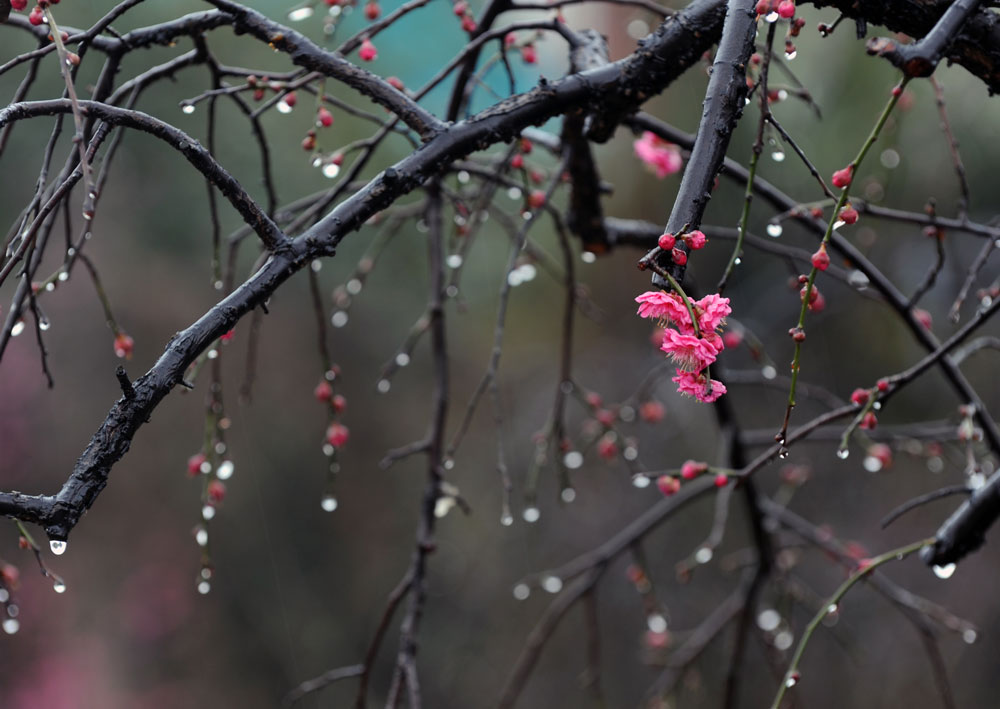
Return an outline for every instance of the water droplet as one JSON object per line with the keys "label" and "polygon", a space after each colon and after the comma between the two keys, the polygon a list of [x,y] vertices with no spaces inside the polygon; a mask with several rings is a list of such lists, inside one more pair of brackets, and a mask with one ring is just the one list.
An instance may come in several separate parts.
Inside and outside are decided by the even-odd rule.
{"label": "water droplet", "polygon": [[212,575],[212,569],[209,567],[203,567],[200,572],[201,578],[206,579],[210,579]]}
{"label": "water droplet", "polygon": [[207,357],[209,360],[213,360],[217,358],[218,356],[218,351],[215,349],[210,349],[207,353]]}
{"label": "water droplet", "polygon": [[775,609],[766,609],[761,611],[757,618],[757,624],[760,629],[766,632],[770,632],[776,629],[781,624],[781,616]]}
{"label": "water droplet", "polygon": [[514,598],[518,600],[526,600],[530,595],[530,588],[527,584],[523,583],[519,583],[514,586],[513,591]]}
{"label": "water droplet", "polygon": [[500,522],[502,526],[508,527],[513,524],[513,517],[510,513],[505,511],[501,516]]}
{"label": "water droplet", "polygon": [[63,540],[50,540],[50,549],[53,554],[58,556],[64,554],[67,548],[67,543]]}
{"label": "water droplet", "polygon": [[0,603],[6,603],[9,599],[9,594],[7,590],[1,587],[0,588]]}
{"label": "water droplet", "polygon": [[647,488],[650,484],[650,478],[644,474],[640,474],[633,477],[632,482],[633,486],[640,489]]}
{"label": "water droplet", "polygon": [[955,563],[950,563],[944,566],[938,565],[933,566],[933,571],[936,576],[941,579],[948,579],[954,574],[956,567]]}
{"label": "water droplet", "polygon": [[410,358],[408,354],[404,352],[398,353],[395,358],[395,364],[399,367],[406,367],[410,362]]}
{"label": "water droplet", "polygon": [[661,613],[652,613],[647,616],[647,626],[651,632],[660,633],[667,631],[668,625],[666,618]]}
{"label": "water droplet", "polygon": [[927,459],[927,467],[930,472],[937,473],[941,472],[944,468],[944,464],[942,458],[937,456],[933,456]]}
{"label": "water droplet", "polygon": [[838,449],[836,454],[839,459],[844,460],[849,457],[849,450],[845,448],[841,449]]}
{"label": "water droplet", "polygon": [[839,607],[835,602],[827,607],[826,612],[829,615],[836,615],[839,611]]}
{"label": "water droplet", "polygon": [[508,197],[513,200],[520,200],[522,193],[519,187],[510,187],[507,191]]}
{"label": "water droplet", "polygon": [[322,452],[328,457],[332,456],[336,450],[332,444],[326,443],[322,445]]}
{"label": "water droplet", "polygon": [[962,636],[963,641],[968,644],[972,644],[977,641],[978,637],[976,630],[968,628],[963,631]]}
{"label": "water droplet", "polygon": [[211,589],[211,584],[206,580],[202,580],[198,582],[197,586],[198,594],[205,595],[209,593]]}
{"label": "water droplet", "polygon": [[780,446],[778,454],[778,457],[783,460],[788,458],[790,452],[788,448],[784,446]]}
{"label": "water droplet", "polygon": [[713,557],[713,551],[711,547],[703,546],[696,551],[694,557],[696,562],[700,564],[705,564],[711,561]]}
{"label": "water droplet", "polygon": [[204,505],[202,509],[202,515],[203,519],[207,520],[211,520],[215,516],[216,512],[215,508],[210,505]]}
{"label": "water droplet", "polygon": [[326,512],[332,512],[336,510],[338,506],[338,502],[336,498],[332,495],[327,494],[322,497],[321,502],[321,508]]}
{"label": "water droplet", "polygon": [[508,273],[507,279],[507,283],[512,287],[516,287],[522,284],[522,279],[517,269]]}
{"label": "water droplet", "polygon": [[778,162],[783,162],[786,156],[784,152],[780,150],[776,150],[771,153],[771,157],[773,161]]}
{"label": "water droplet", "polygon": [[742,263],[742,259],[739,257],[737,257],[734,261],[734,265],[739,265]]}
{"label": "water droplet", "polygon": [[56,287],[54,283],[50,282],[46,284],[45,288],[46,292],[52,292],[54,291]]}
{"label": "water droplet", "polygon": [[587,251],[583,251],[581,254],[581,259],[584,263],[588,264],[592,264],[596,262],[596,256],[593,252]]}
{"label": "water droplet", "polygon": [[378,392],[383,394],[388,392],[391,388],[391,384],[389,380],[385,379],[381,379],[377,382],[376,387]]}
{"label": "water droplet", "polygon": [[214,289],[218,291],[222,290],[224,286],[224,282],[221,280],[217,280],[212,283]]}
{"label": "water droplet", "polygon": [[208,474],[212,472],[212,464],[206,460],[200,464],[199,469],[202,474]]}
{"label": "water droplet", "polygon": [[215,443],[214,449],[216,454],[221,455],[225,453],[227,449],[226,443],[219,441]]}
{"label": "water droplet", "polygon": [[783,630],[775,635],[774,642],[775,647],[780,650],[786,650],[790,648],[794,641],[794,637],[792,633],[786,630]]}
{"label": "water droplet", "polygon": [[69,275],[68,271],[63,270],[61,271],[60,271],[57,277],[60,282],[64,282],[68,280],[69,279]]}
{"label": "water droplet", "polygon": [[204,527],[200,527],[197,531],[195,535],[196,542],[199,546],[203,547],[208,544],[208,531]]}
{"label": "water droplet", "polygon": [[289,12],[288,17],[289,20],[295,22],[307,19],[313,15],[314,11],[313,7],[310,5],[294,8]]}
{"label": "water droplet", "polygon": [[362,291],[363,285],[362,281],[356,278],[351,278],[347,283],[345,287],[348,293],[352,295],[357,295]]}
{"label": "water droplet", "polygon": [[878,457],[872,456],[866,456],[863,461],[863,466],[866,471],[872,473],[879,472],[883,466],[882,462]]}
{"label": "water droplet", "polygon": [[574,488],[570,487],[565,487],[561,492],[560,496],[563,502],[568,503],[572,503],[576,498],[576,492]]}
{"label": "water droplet", "polygon": [[780,237],[783,232],[783,228],[781,224],[772,222],[766,226],[766,233],[770,236],[775,238]]}
{"label": "water droplet", "polygon": [[349,319],[348,312],[341,310],[335,312],[331,318],[331,322],[333,326],[337,328],[341,328],[345,326]]}
{"label": "water droplet", "polygon": [[794,674],[788,676],[785,681],[785,686],[788,688],[794,687],[798,683],[798,679],[797,673],[792,673]]}
{"label": "water droplet", "polygon": [[880,159],[883,166],[889,169],[894,169],[900,164],[900,156],[898,152],[892,148],[888,148],[881,153]]}
{"label": "water droplet", "polygon": [[538,521],[540,517],[540,511],[537,507],[533,506],[528,506],[523,511],[522,516],[525,521],[529,523],[534,523]]}
{"label": "water droplet", "polygon": [[771,365],[765,365],[761,370],[761,374],[765,379],[772,380],[776,378],[777,372],[775,368]]}
{"label": "water droplet", "polygon": [[970,490],[977,490],[983,487],[986,482],[986,476],[980,472],[976,472],[968,475],[967,485]]}
{"label": "water droplet", "polygon": [[446,261],[449,268],[456,269],[460,267],[463,262],[463,257],[459,254],[452,254],[448,256]]}
{"label": "water droplet", "polygon": [[786,60],[790,61],[794,60],[797,56],[797,51],[793,51],[789,52],[785,53]]}
{"label": "water droplet", "polygon": [[195,113],[195,105],[191,103],[185,103],[182,107],[182,112],[189,115]]}
{"label": "water droplet", "polygon": [[62,594],[66,591],[67,587],[65,583],[60,579],[54,581],[53,587],[54,591],[58,594]]}
{"label": "water droplet", "polygon": [[14,324],[11,330],[11,336],[16,337],[20,335],[24,331],[25,327],[24,321],[19,319]]}
{"label": "water droplet", "polygon": [[566,453],[563,460],[565,466],[569,469],[579,469],[583,463],[584,459],[583,455],[577,451],[571,451]]}
{"label": "water droplet", "polygon": [[39,321],[38,325],[40,330],[45,331],[49,330],[51,326],[50,322],[47,318],[43,316]]}
{"label": "water droplet", "polygon": [[293,112],[293,106],[290,105],[283,99],[277,103],[277,109],[279,113],[286,114]]}
{"label": "water droplet", "polygon": [[546,592],[554,594],[560,592],[563,586],[563,582],[559,577],[550,575],[545,577],[542,581],[541,585]]}
{"label": "water droplet", "polygon": [[340,171],[340,166],[332,162],[328,162],[323,165],[322,169],[322,173],[325,177],[329,179],[333,179],[337,177]]}
{"label": "water droplet", "polygon": [[12,635],[17,633],[20,626],[19,621],[12,618],[8,618],[3,621],[2,626],[4,631],[8,634]]}
{"label": "water droplet", "polygon": [[833,229],[835,230],[845,225],[846,222],[843,221],[838,219],[838,220],[834,222]]}
{"label": "water droplet", "polygon": [[454,285],[450,285],[445,289],[446,296],[450,298],[454,298],[458,295],[459,291],[458,287]]}
{"label": "water droplet", "polygon": [[877,402],[873,402],[873,409],[876,410],[880,410],[882,407],[882,403],[879,401],[875,401]]}
{"label": "water droplet", "polygon": [[457,179],[459,183],[466,184],[470,181],[471,177],[470,173],[464,170],[462,170],[457,173]]}
{"label": "water droplet", "polygon": [[637,459],[638,455],[638,450],[633,446],[627,446],[623,451],[623,457],[629,461],[633,461]]}

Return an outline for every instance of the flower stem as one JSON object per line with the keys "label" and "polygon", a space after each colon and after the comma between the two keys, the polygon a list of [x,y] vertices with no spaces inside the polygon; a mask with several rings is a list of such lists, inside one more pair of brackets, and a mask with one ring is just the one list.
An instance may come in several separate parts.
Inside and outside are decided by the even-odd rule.
{"label": "flower stem", "polygon": [[925,547],[934,544],[935,538],[929,538],[884,553],[870,560],[868,564],[854,572],[825,602],[809,623],[800,640],[789,667],[784,676],[776,696],[770,709],[778,709],[787,690],[796,684],[799,676],[798,667],[806,646],[814,632],[821,622],[855,584],[883,564],[893,560],[900,560]]}
{"label": "flower stem", "polygon": [[[847,167],[851,168],[852,183],[857,177],[857,169],[879,136],[909,79],[905,76],[899,84],[900,91],[893,93],[868,137],[855,158]],[[786,411],[782,428],[776,439],[780,442],[786,438],[791,411],[796,404],[796,389],[800,366],[802,343],[796,341],[791,368],[791,381]],[[820,245],[828,244],[842,209],[847,202],[851,186],[849,183],[841,192],[833,211]],[[803,328],[818,270],[814,265],[808,276],[797,325],[799,329]]]}

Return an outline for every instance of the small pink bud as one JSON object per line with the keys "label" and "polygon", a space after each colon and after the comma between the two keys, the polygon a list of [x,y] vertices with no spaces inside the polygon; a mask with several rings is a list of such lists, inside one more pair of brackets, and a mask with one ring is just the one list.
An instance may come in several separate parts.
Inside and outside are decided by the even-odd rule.
{"label": "small pink bud", "polygon": [[850,205],[847,205],[840,213],[839,217],[844,223],[849,225],[857,222],[859,214],[857,210]]}
{"label": "small pink bud", "polygon": [[790,0],[783,0],[778,5],[777,11],[780,17],[787,19],[792,18],[795,13],[795,4]]}
{"label": "small pink bud", "polygon": [[349,435],[349,431],[346,426],[339,423],[334,423],[329,426],[326,436],[326,441],[335,448],[340,448],[348,441]]}
{"label": "small pink bud", "polygon": [[687,254],[682,249],[674,247],[671,251],[671,257],[674,263],[675,264],[681,266],[685,265],[687,261]]}
{"label": "small pink bud", "polygon": [[318,402],[329,402],[332,396],[332,387],[328,381],[323,380],[314,388],[314,396]]}
{"label": "small pink bud", "polygon": [[214,506],[220,504],[223,500],[226,494],[226,487],[224,483],[218,480],[213,480],[208,484],[206,492],[208,504]]}
{"label": "small pink bud", "polygon": [[671,250],[675,247],[676,239],[671,233],[663,233],[658,240],[658,245],[662,250],[667,251]]}
{"label": "small pink bud", "polygon": [[682,236],[689,249],[696,250],[703,248],[707,241],[705,234],[699,230],[696,230]]}
{"label": "small pink bud", "polygon": [[838,188],[844,188],[851,184],[852,178],[853,168],[852,164],[833,173],[832,180],[833,185]]}
{"label": "small pink bud", "polygon": [[675,494],[680,490],[681,484],[677,478],[669,475],[663,475],[658,477],[656,483],[658,488],[663,495],[668,496]]}
{"label": "small pink bud", "polygon": [[377,2],[369,2],[365,4],[364,12],[365,16],[369,21],[373,21],[381,15],[381,9]]}
{"label": "small pink bud", "polygon": [[323,127],[330,127],[333,123],[334,119],[329,110],[324,107],[320,107],[317,113],[317,123]]}
{"label": "small pink bud", "polygon": [[830,259],[826,249],[825,243],[823,243],[817,251],[812,255],[811,260],[813,267],[821,271],[826,271],[830,264]]}
{"label": "small pink bud", "polygon": [[665,415],[665,408],[662,403],[655,401],[646,401],[641,404],[639,410],[640,418],[645,422],[654,424],[662,421]]}
{"label": "small pink bud", "polygon": [[377,49],[369,38],[365,38],[362,42],[359,52],[359,57],[366,62],[375,60],[377,57]]}
{"label": "small pink bud", "polygon": [[206,462],[207,458],[203,453],[197,453],[188,459],[187,464],[188,474],[191,476],[195,476],[201,473],[201,465]]}
{"label": "small pink bud", "polygon": [[133,338],[123,332],[119,332],[115,337],[113,346],[116,356],[127,360],[132,358],[134,347],[134,342]]}

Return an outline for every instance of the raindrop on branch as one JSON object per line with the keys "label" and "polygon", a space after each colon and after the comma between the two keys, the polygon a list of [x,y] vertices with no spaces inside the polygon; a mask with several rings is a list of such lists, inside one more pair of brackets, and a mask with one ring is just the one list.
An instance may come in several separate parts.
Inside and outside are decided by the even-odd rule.
{"label": "raindrop on branch", "polygon": [[933,571],[936,576],[941,579],[948,579],[953,575],[956,569],[956,565],[953,562],[946,565],[937,565],[933,566]]}
{"label": "raindrop on branch", "polygon": [[63,540],[50,540],[50,549],[53,554],[58,556],[64,554],[67,548],[67,543]]}

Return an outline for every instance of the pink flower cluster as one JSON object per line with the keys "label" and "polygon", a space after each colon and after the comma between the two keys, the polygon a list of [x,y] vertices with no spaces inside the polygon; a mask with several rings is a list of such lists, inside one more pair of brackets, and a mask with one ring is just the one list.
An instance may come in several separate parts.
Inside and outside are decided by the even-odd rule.
{"label": "pink flower cluster", "polygon": [[634,151],[640,160],[654,169],[657,177],[662,179],[671,174],[679,172],[682,166],[682,160],[679,147],[662,139],[651,132],[645,131],[640,139],[634,141]]}
{"label": "pink flower cluster", "polygon": [[731,312],[728,298],[723,298],[717,294],[710,294],[697,301],[690,301],[697,323],[697,334],[690,314],[679,294],[651,291],[642,294],[635,299],[639,304],[638,313],[642,318],[657,319],[663,327],[660,349],[672,358],[677,367],[677,375],[671,380],[678,385],[678,391],[703,402],[713,402],[726,392],[725,386],[719,381],[710,379],[704,371],[714,361],[725,346],[722,338],[717,331]]}

